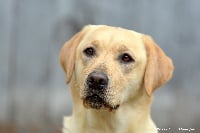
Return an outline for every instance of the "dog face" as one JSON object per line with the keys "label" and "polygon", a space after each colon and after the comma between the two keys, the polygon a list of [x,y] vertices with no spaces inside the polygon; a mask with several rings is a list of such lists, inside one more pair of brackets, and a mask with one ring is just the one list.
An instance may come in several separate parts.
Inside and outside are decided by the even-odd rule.
{"label": "dog face", "polygon": [[103,27],[99,28],[88,34],[85,38],[80,44],[77,49],[76,56],[77,61],[75,65],[75,75],[80,87],[80,96],[83,100],[86,107],[90,107],[98,109],[103,108],[114,109],[118,108],[121,102],[123,102],[124,98],[128,98],[127,92],[128,93],[136,94],[137,89],[140,87],[144,73],[145,66],[146,62],[146,57],[145,48],[141,40],[141,35],[130,31],[126,31],[126,33],[123,29],[115,28],[109,28]]}
{"label": "dog face", "polygon": [[65,44],[61,51],[60,58],[61,64],[67,75],[67,83],[74,79],[79,89],[79,98],[83,100],[83,105],[87,108],[102,109],[106,109],[110,111],[115,110],[122,104],[136,97],[139,93],[143,91],[150,96],[155,89],[166,82],[171,77],[173,66],[170,60],[158,46],[154,43],[152,39],[142,34],[132,31],[115,27],[104,26],[88,26],[78,33],[69,41]]}

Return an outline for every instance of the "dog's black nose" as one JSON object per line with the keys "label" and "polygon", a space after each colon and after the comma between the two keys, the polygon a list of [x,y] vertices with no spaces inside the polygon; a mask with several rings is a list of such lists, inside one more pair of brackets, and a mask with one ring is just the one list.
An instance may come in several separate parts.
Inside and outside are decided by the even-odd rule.
{"label": "dog's black nose", "polygon": [[105,89],[107,87],[108,83],[108,79],[107,75],[101,72],[93,72],[89,74],[87,80],[87,84],[90,89],[94,89],[98,90]]}

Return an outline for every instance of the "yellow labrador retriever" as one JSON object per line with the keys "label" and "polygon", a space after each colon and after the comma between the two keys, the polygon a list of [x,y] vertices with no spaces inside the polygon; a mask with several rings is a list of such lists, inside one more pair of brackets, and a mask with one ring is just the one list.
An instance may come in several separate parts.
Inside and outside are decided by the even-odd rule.
{"label": "yellow labrador retriever", "polygon": [[66,82],[70,84],[72,97],[73,97],[73,111],[72,116],[64,118],[64,124],[63,133],[157,133],[157,129],[151,118],[150,112],[152,97],[152,93],[159,87],[165,83],[171,78],[173,71],[173,65],[171,60],[149,36],[129,30],[121,28],[102,25],[88,25],[70,39],[62,48],[60,54],[60,62],[67,76]]}

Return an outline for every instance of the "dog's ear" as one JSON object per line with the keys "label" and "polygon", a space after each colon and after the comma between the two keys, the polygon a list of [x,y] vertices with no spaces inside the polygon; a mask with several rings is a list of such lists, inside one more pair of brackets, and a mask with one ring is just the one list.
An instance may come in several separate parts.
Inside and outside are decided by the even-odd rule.
{"label": "dog's ear", "polygon": [[147,54],[147,62],[144,79],[144,84],[146,91],[149,96],[151,96],[151,95],[155,89],[159,87],[165,83],[171,78],[173,71],[174,67],[172,61],[164,52],[154,41],[152,38],[146,35],[143,35],[143,40],[146,48]]}
{"label": "dog's ear", "polygon": [[69,83],[72,77],[74,71],[75,65],[75,61],[76,51],[77,47],[82,39],[87,30],[89,26],[87,26],[79,32],[74,35],[69,41],[67,41],[61,49],[59,59],[60,59],[60,63],[65,72],[67,76],[66,82]]}

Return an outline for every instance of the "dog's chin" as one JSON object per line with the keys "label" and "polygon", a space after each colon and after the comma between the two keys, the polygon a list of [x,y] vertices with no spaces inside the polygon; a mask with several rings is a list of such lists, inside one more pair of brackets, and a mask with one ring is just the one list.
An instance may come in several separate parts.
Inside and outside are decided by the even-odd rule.
{"label": "dog's chin", "polygon": [[95,109],[98,110],[107,110],[111,112],[117,110],[119,107],[119,105],[110,105],[109,103],[105,102],[105,100],[99,96],[95,94],[91,96],[85,96],[87,97],[83,99],[83,103],[84,107],[89,108]]}

